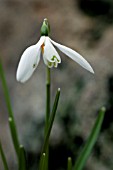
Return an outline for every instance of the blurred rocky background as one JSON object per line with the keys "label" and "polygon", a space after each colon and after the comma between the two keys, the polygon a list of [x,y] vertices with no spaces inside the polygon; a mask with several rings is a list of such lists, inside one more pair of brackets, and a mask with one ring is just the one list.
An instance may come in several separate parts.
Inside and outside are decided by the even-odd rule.
{"label": "blurred rocky background", "polygon": [[[91,64],[96,74],[93,75],[85,70],[66,56],[61,53],[62,62],[57,69],[52,69],[52,104],[54,99],[56,88],[61,87],[61,96],[57,114],[51,136],[50,145],[50,165],[49,170],[62,170],[66,169],[67,161],[67,156],[72,156],[73,163],[79,153],[82,144],[86,141],[98,113],[99,108],[104,105],[107,107],[105,118],[103,124],[101,133],[84,170],[113,170],[113,86],[113,0],[62,0],[58,1],[54,0],[29,0],[25,1],[19,0],[0,0],[0,52],[11,98],[12,106],[18,130],[20,142],[25,146],[27,153],[27,157],[30,170],[35,170],[42,144],[43,138],[44,119],[45,111],[45,66],[42,58],[35,73],[29,81],[24,84],[17,83],[15,76],[18,63],[22,52],[29,46],[36,43],[40,36],[40,27],[44,18],[48,18],[51,26],[51,38],[58,42],[70,47],[82,54]],[[4,99],[1,82],[0,83],[0,136],[10,169],[15,170],[17,169],[17,162],[9,130],[8,121],[8,114]],[[2,162],[0,157],[0,170],[3,170]]]}

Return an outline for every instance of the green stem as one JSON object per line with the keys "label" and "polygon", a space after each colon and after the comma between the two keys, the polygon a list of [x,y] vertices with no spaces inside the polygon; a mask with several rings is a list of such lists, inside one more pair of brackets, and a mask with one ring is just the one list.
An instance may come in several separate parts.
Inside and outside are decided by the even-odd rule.
{"label": "green stem", "polygon": [[46,121],[45,132],[46,134],[46,128],[47,130],[49,120],[50,112],[50,89],[51,81],[50,68],[47,67],[46,70],[47,68],[46,73]]}
{"label": "green stem", "polygon": [[[46,70],[46,113],[45,128],[45,137],[46,139],[46,135],[48,127],[50,114],[50,89],[51,81],[50,68],[47,67]],[[49,143],[47,143],[47,149],[45,153],[46,153],[45,158],[45,169],[48,170],[48,166],[49,152]]]}

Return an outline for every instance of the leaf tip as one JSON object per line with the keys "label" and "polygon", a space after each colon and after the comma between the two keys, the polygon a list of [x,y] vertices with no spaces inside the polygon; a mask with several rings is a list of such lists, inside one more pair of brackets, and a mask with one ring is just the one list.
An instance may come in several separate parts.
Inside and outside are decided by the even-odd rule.
{"label": "leaf tip", "polygon": [[101,111],[104,112],[106,111],[106,109],[104,105],[102,108],[101,106]]}
{"label": "leaf tip", "polygon": [[9,119],[9,122],[12,122],[13,121],[11,117],[9,117],[8,121]]}
{"label": "leaf tip", "polygon": [[60,88],[58,88],[58,92],[60,92]]}

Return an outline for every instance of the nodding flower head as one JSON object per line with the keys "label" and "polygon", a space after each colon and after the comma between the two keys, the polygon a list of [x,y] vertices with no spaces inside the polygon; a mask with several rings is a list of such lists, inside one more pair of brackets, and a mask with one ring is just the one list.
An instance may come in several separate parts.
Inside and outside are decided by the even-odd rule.
{"label": "nodding flower head", "polygon": [[44,63],[50,68],[55,67],[57,67],[60,62],[61,64],[61,59],[55,47],[57,48],[67,56],[79,64],[84,68],[92,73],[94,73],[93,69],[92,68],[88,62],[78,53],[70,48],[60,44],[54,41],[49,37],[50,31],[50,27],[47,19],[44,19],[41,29],[41,35],[40,39],[36,44],[29,47],[24,51],[22,55],[18,66],[17,71],[16,77],[17,81],[19,81],[23,83],[27,81],[32,75],[39,63],[41,55],[42,56],[43,56]]}

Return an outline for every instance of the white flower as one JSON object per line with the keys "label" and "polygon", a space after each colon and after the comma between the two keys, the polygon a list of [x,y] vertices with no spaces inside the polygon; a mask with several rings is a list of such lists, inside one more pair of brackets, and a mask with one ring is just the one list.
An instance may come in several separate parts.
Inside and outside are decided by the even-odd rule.
{"label": "white flower", "polygon": [[31,46],[26,49],[22,55],[22,56],[19,63],[16,76],[17,80],[23,83],[27,81],[31,76],[35,70],[39,63],[41,55],[42,56],[43,56],[44,63],[50,68],[55,67],[57,67],[60,62],[61,64],[61,59],[59,55],[54,47],[55,46],[61,51],[73,60],[79,64],[84,68],[92,73],[95,73],[90,65],[80,54],[73,50],[65,46],[55,42],[48,37],[50,36],[41,36],[41,37],[37,44]]}

